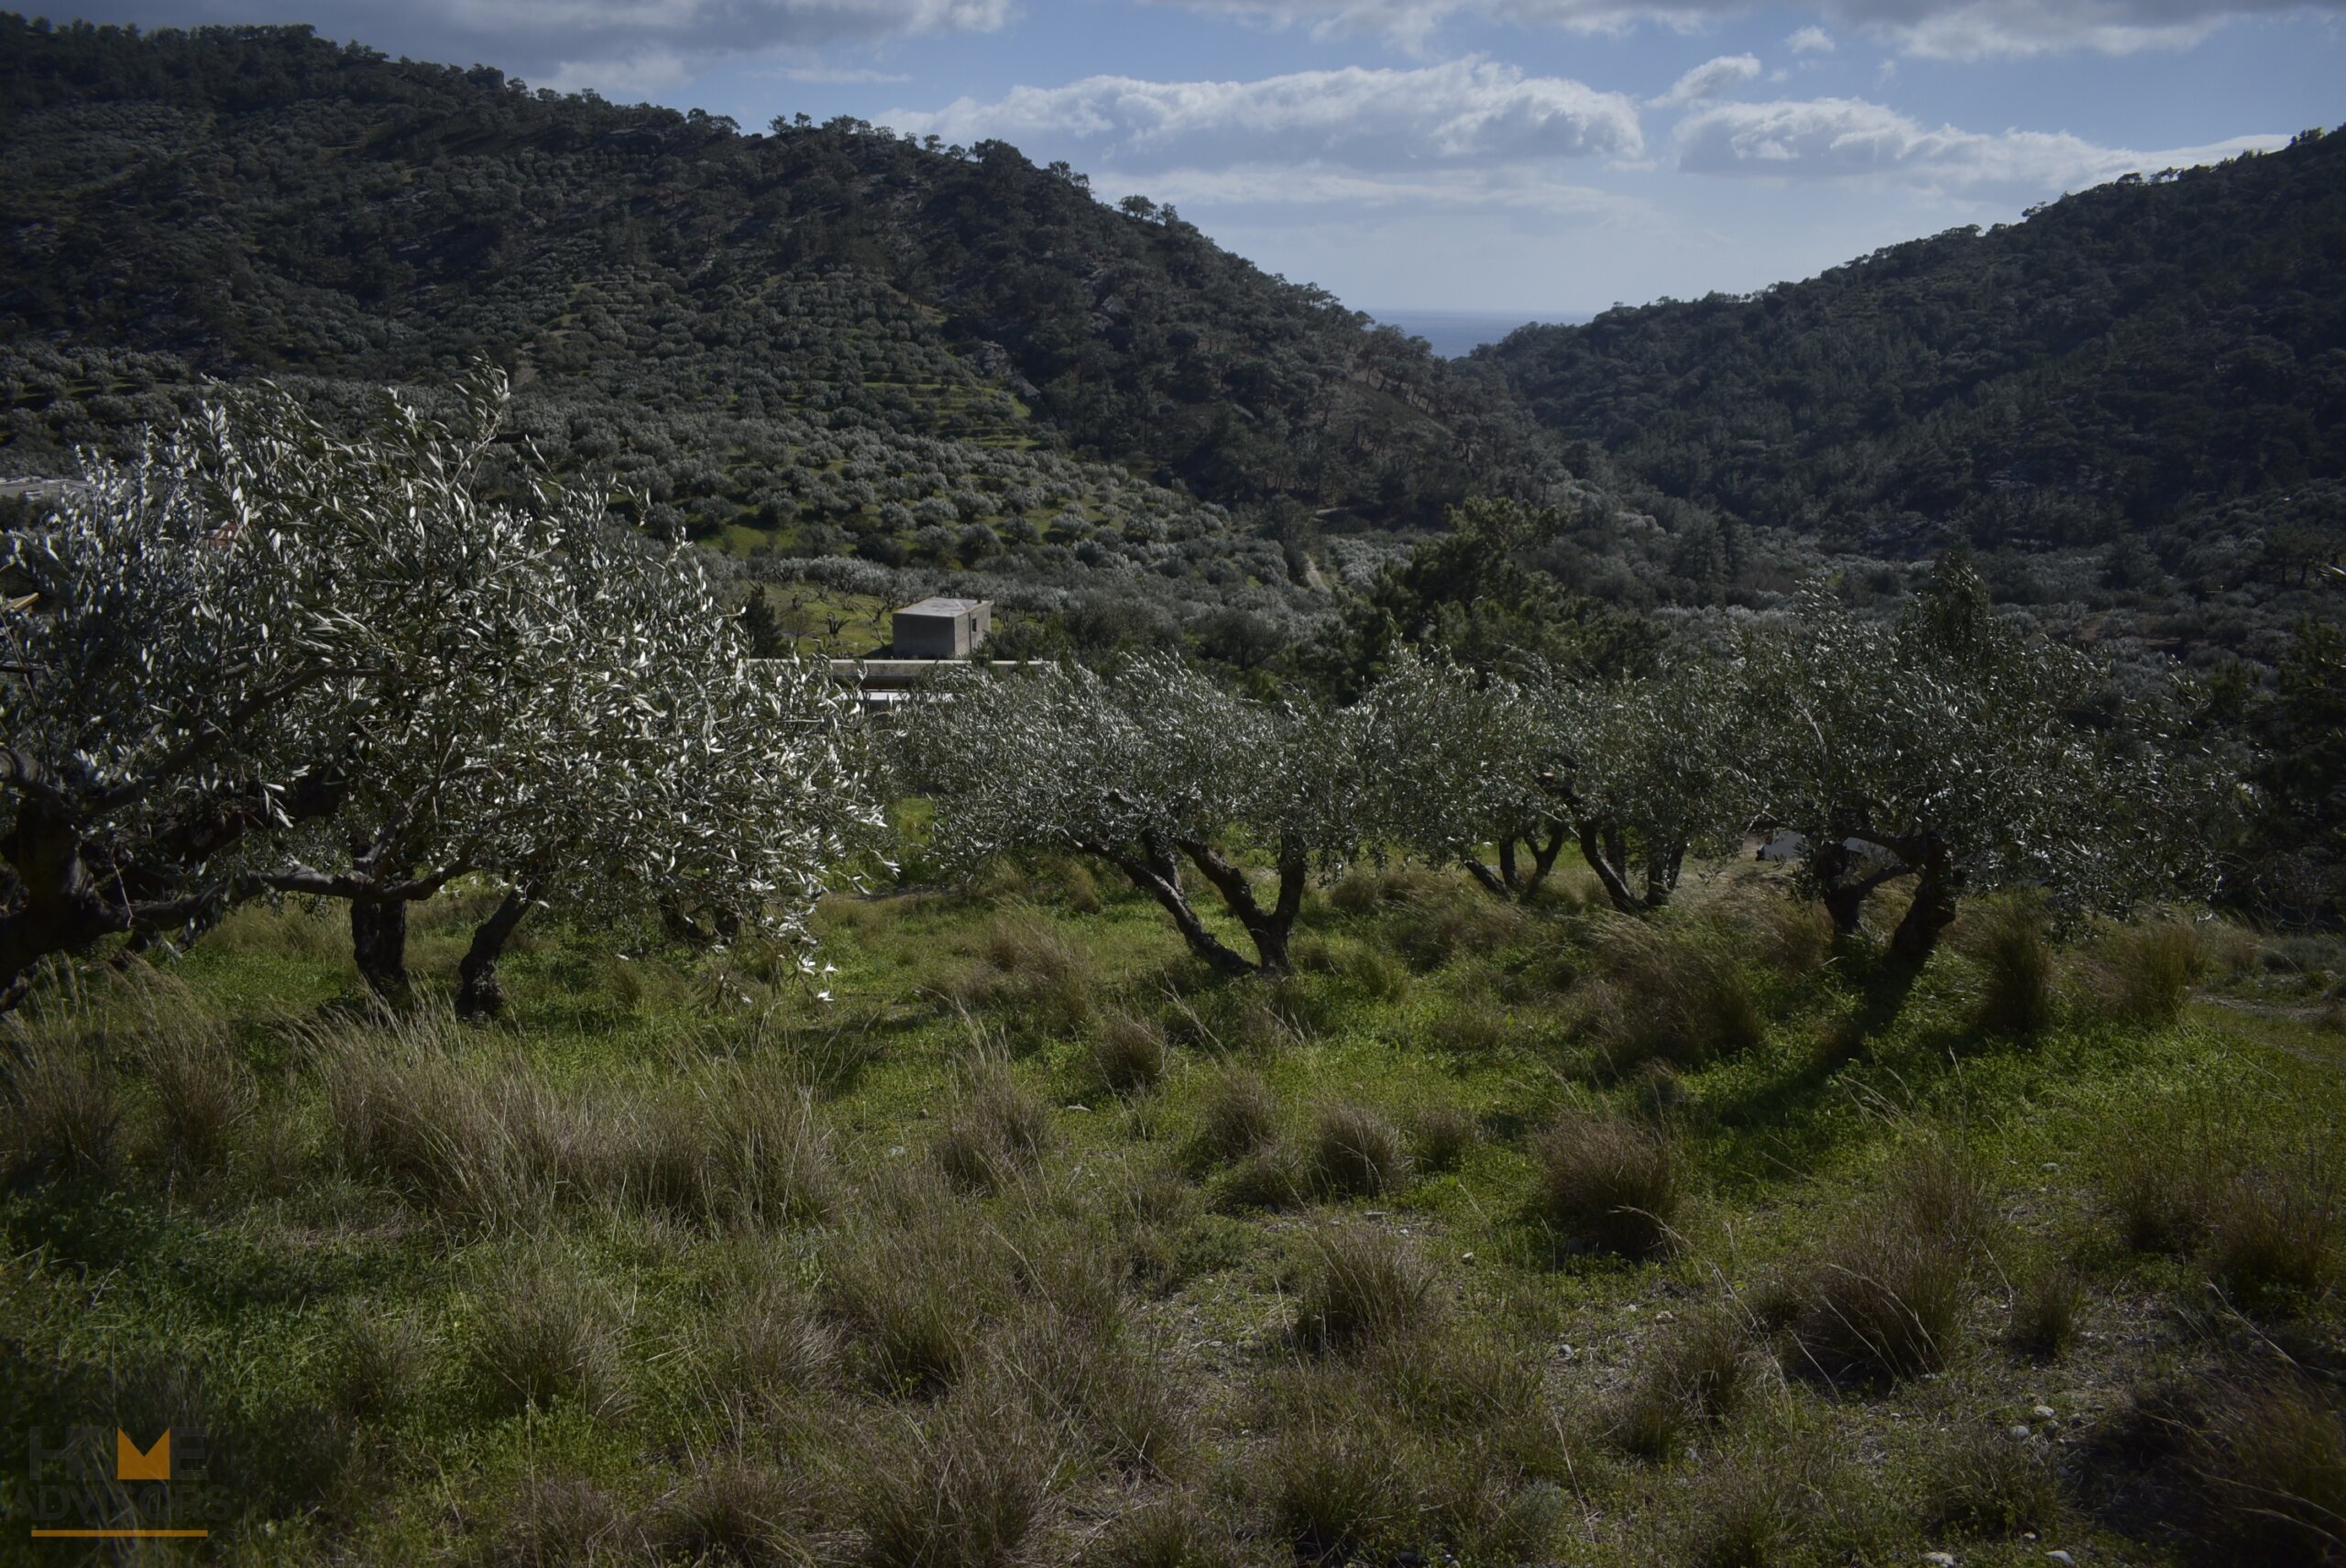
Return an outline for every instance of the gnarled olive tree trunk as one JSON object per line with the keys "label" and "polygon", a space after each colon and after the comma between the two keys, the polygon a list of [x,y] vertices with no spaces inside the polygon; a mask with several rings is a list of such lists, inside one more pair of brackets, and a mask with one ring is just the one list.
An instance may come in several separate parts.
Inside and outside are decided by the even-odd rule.
{"label": "gnarled olive tree trunk", "polygon": [[[1221,973],[1283,975],[1292,971],[1289,941],[1308,876],[1308,855],[1299,839],[1291,835],[1283,839],[1277,865],[1279,889],[1272,908],[1264,910],[1244,869],[1231,862],[1202,840],[1182,838],[1168,847],[1157,834],[1145,834],[1135,845],[1122,847],[1094,840],[1078,840],[1073,847],[1117,867],[1137,889],[1148,894],[1168,912],[1192,953]],[[1246,932],[1257,956],[1252,963],[1207,928],[1186,896],[1175,849],[1185,854],[1215,889],[1228,910]]]}
{"label": "gnarled olive tree trunk", "polygon": [[498,970],[499,962],[511,937],[530,908],[531,897],[526,888],[510,889],[494,911],[476,927],[466,952],[459,964],[455,1010],[459,1017],[479,1021],[492,1020],[501,1014],[504,999]]}

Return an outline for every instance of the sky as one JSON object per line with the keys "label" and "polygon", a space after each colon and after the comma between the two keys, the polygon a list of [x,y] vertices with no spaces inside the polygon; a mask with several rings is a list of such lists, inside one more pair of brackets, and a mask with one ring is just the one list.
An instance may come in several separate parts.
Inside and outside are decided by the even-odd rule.
{"label": "sky", "polygon": [[2346,119],[2346,0],[2286,5],[2198,0],[1827,0],[1788,7],[1710,0],[125,0],[55,16],[148,26],[294,22],[417,60],[493,64],[532,84],[727,115],[751,132],[784,115],[847,115],[965,145],[992,137],[1086,172],[1101,199],[1145,193],[1262,267],[1371,311],[1442,310],[1570,320],[1620,303],[1752,291],[1923,234],[2018,220],[2026,207],[2120,175],[2209,162]]}

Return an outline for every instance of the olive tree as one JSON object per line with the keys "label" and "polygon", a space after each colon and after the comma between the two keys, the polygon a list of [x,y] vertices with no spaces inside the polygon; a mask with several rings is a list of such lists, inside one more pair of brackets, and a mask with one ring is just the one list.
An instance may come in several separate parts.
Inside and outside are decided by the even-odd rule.
{"label": "olive tree", "polygon": [[1992,613],[1984,584],[1963,559],[1949,557],[1927,591],[1897,620],[1866,620],[1824,597],[1810,597],[1792,625],[1752,636],[1746,650],[1760,711],[1750,741],[1770,815],[1809,839],[1808,874],[1843,935],[1856,931],[1867,895],[1911,877],[1913,891],[1891,939],[1893,952],[1916,961],[1932,952],[1966,891],[2036,885],[2072,908],[2121,910],[2141,898],[2202,883],[2211,839],[2186,822],[2224,804],[2159,704],[2119,696],[2103,666],[2078,652],[2028,638]]}
{"label": "olive tree", "polygon": [[603,542],[598,499],[543,491],[526,508],[488,504],[472,479],[503,417],[503,378],[482,373],[457,388],[457,415],[444,423],[394,398],[360,435],[335,435],[269,390],[224,399],[126,465],[93,459],[59,504],[8,536],[7,664],[0,673],[1,861],[0,969],[17,995],[33,963],[114,933],[152,934],[198,925],[242,897],[298,893],[348,900],[361,970],[387,994],[403,989],[403,905],[473,872],[662,900],[729,880],[727,905],[755,913],[778,890],[799,897],[852,825],[872,815],[842,736],[843,699],[813,675],[750,669],[710,591],[676,552],[630,552]]}
{"label": "olive tree", "polygon": [[[1566,843],[1575,843],[1617,909],[1647,912],[1668,902],[1687,853],[1717,850],[1748,821],[1756,792],[1738,745],[1743,683],[1741,669],[1690,651],[1664,659],[1654,673],[1629,680],[1591,681],[1536,663],[1518,678],[1405,655],[1362,702],[1378,833],[1437,862],[1460,864],[1501,896],[1528,896],[1546,880]],[[1485,844],[1496,848],[1496,868],[1481,860]]]}
{"label": "olive tree", "polygon": [[203,919],[234,894],[272,875],[304,885],[313,879],[278,862],[291,835],[343,811],[367,728],[429,679],[431,656],[417,632],[441,617],[446,589],[400,565],[413,557],[416,523],[367,444],[339,441],[268,392],[215,401],[125,464],[88,458],[79,481],[6,538],[5,666],[0,669],[0,858],[7,868],[0,923],[0,978],[13,1000],[37,960],[115,933],[154,933]]}
{"label": "olive tree", "polygon": [[498,1012],[497,961],[516,927],[534,904],[608,918],[649,908],[694,938],[729,938],[748,927],[775,939],[800,940],[830,871],[875,840],[882,821],[872,788],[866,727],[821,660],[755,659],[738,619],[726,617],[697,551],[621,533],[585,511],[572,514],[546,579],[539,652],[505,691],[489,751],[515,763],[475,852],[482,872],[504,884],[506,896],[477,928],[459,968],[458,1011],[471,1016]]}
{"label": "olive tree", "polygon": [[[1460,864],[1491,893],[1505,898],[1529,898],[1545,881],[1572,836],[1572,821],[1551,782],[1566,760],[1565,739],[1556,710],[1515,679],[1403,649],[1389,672],[1363,696],[1357,722],[1369,797],[1369,834],[1438,864]],[[1494,850],[1495,866],[1482,858],[1485,845]]]}
{"label": "olive tree", "polygon": [[1542,779],[1567,814],[1584,857],[1617,910],[1633,914],[1661,908],[1674,893],[1687,854],[1722,853],[1738,840],[1761,795],[1747,760],[1755,718],[1749,707],[1747,667],[1693,650],[1679,650],[1650,674],[1626,680],[1586,684],[1547,675],[1534,690],[1558,762]]}
{"label": "olive tree", "polygon": [[[1194,954],[1223,972],[1288,970],[1288,941],[1310,875],[1348,859],[1359,839],[1363,811],[1355,716],[1346,711],[1266,703],[1233,696],[1169,654],[1131,657],[1103,674],[1076,666],[948,674],[899,731],[898,754],[905,785],[934,802],[933,850],[948,864],[964,869],[992,854],[1061,850],[1088,855],[1113,867],[1164,908]],[[1251,961],[1207,928],[1184,887],[1184,861],[1211,886],[1255,950]],[[1259,861],[1273,882],[1266,905],[1247,866]]]}

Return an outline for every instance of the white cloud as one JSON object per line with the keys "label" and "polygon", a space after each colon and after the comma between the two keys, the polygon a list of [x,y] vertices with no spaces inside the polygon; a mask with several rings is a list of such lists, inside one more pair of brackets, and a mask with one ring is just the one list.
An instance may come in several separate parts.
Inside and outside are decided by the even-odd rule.
{"label": "white cloud", "polygon": [[[797,54],[828,46],[856,46],[915,37],[996,30],[1013,16],[1014,0],[407,0],[394,6],[378,0],[308,0],[300,14],[324,37],[359,38],[390,52],[459,63],[485,60],[544,84],[624,93],[669,91],[721,59]],[[261,0],[127,0],[109,19],[173,27],[284,20],[284,7]]]}
{"label": "white cloud", "polygon": [[887,72],[867,68],[849,68],[812,64],[784,67],[776,72],[782,78],[795,82],[830,85],[901,84],[912,80],[907,73]]}
{"label": "white cloud", "polygon": [[1656,106],[1674,106],[1710,102],[1760,75],[1762,64],[1755,56],[1745,54],[1713,59],[1684,72],[1667,93],[1648,102]]}
{"label": "white cloud", "polygon": [[1100,75],[1054,88],[1021,86],[990,104],[966,97],[932,113],[895,109],[880,117],[899,128],[968,142],[989,137],[1055,147],[1074,144],[1092,161],[1134,170],[1222,170],[1279,164],[1377,172],[1500,165],[1567,157],[1636,158],[1645,149],[1636,105],[1627,97],[1562,78],[1528,76],[1517,68],[1469,60],[1409,70],[1348,69],[1301,72],[1246,82],[1157,82]]}
{"label": "white cloud", "polygon": [[[2308,11],[2346,12],[2346,0],[1819,0],[1814,9],[1829,22],[1863,30],[1903,53],[1920,57],[1961,60],[2088,50],[2113,53],[2189,47],[2235,17]],[[1312,27],[1318,34],[1373,32],[1408,48],[1421,49],[1447,19],[1464,14],[1519,25],[1552,26],[1577,31],[1618,33],[1647,24],[1690,31],[1760,9],[1758,0],[1160,0],[1195,9],[1249,15]],[[1792,35],[1794,49],[1830,49],[1833,40],[1824,28],[1811,25]]]}
{"label": "white cloud", "polygon": [[1799,29],[1785,38],[1785,43],[1794,54],[1822,53],[1828,54],[1835,52],[1836,45],[1830,34],[1821,27],[1811,25]]}
{"label": "white cloud", "polygon": [[1534,214],[1613,224],[1650,218],[1654,210],[1647,201],[1551,179],[1536,169],[1520,167],[1443,171],[1425,177],[1404,174],[1372,175],[1316,166],[1242,165],[1227,169],[1138,171],[1113,169],[1093,171],[1092,187],[1100,193],[1139,191],[1155,200],[1184,207],[1286,209],[1308,207],[1365,213],[1401,206]]}
{"label": "white cloud", "polygon": [[2145,152],[2101,147],[2067,134],[2012,130],[1989,135],[1946,126],[1934,130],[1880,104],[1838,98],[1720,105],[1689,115],[1672,133],[1683,172],[1809,180],[1872,180],[1980,199],[2025,200],[2096,184],[2125,172],[2209,162],[2242,151],[2282,145],[2284,137],[2246,137],[2206,147]]}

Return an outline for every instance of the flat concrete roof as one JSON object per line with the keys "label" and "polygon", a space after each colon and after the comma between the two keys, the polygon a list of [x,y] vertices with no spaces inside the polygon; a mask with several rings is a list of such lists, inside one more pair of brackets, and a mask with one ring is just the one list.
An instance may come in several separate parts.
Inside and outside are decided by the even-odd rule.
{"label": "flat concrete roof", "polygon": [[912,605],[896,609],[893,614],[950,617],[969,612],[991,602],[978,599],[939,597],[932,597]]}

